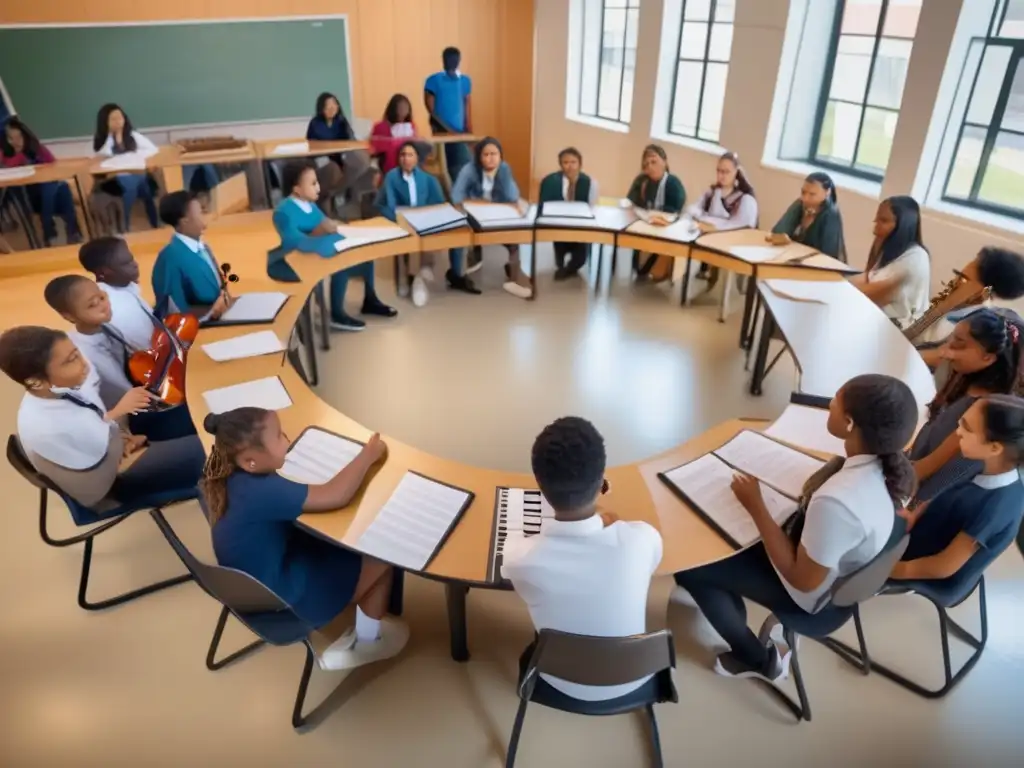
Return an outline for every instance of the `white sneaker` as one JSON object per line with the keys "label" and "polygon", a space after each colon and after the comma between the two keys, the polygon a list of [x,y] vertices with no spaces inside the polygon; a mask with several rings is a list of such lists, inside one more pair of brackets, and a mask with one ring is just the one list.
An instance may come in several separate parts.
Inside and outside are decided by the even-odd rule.
{"label": "white sneaker", "polygon": [[330,665],[331,659],[337,658],[338,654],[352,649],[356,642],[356,636],[354,627],[352,627],[319,654],[317,660],[319,668],[323,670],[329,670],[337,668]]}
{"label": "white sneaker", "polygon": [[[354,668],[393,657],[399,654],[409,639],[409,630],[406,624],[397,620],[388,618],[381,621],[380,636],[376,641],[364,643],[357,640],[348,648],[342,647],[340,639],[321,654],[320,665],[322,669],[335,671]],[[354,630],[352,635],[355,640]]]}
{"label": "white sneaker", "polygon": [[512,295],[522,299],[529,299],[532,295],[531,289],[513,281],[506,281],[503,285],[504,290]]}
{"label": "white sneaker", "polygon": [[428,266],[424,266],[420,268],[419,275],[420,278],[427,282],[432,282],[435,280],[435,276],[432,267]]}
{"label": "white sneaker", "polygon": [[410,290],[408,281],[400,278],[397,288],[397,295],[401,298],[407,298],[410,294]]}
{"label": "white sneaker", "polygon": [[429,292],[426,281],[422,273],[414,278],[412,286],[412,301],[415,307],[423,307],[427,302],[429,298]]}

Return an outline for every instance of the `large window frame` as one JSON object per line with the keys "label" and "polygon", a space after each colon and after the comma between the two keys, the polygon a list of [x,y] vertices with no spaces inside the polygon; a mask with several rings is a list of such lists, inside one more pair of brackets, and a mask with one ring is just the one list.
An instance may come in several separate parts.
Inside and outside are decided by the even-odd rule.
{"label": "large window frame", "polygon": [[[898,106],[894,107],[871,103],[871,91],[882,40],[911,40],[911,52],[914,38],[884,34],[886,21],[892,0],[881,0],[877,23],[873,33],[843,33],[842,28],[848,0],[836,0],[836,7],[827,55],[827,62],[818,100],[808,154],[808,163],[874,182],[881,182],[885,175],[885,168],[880,169],[856,163],[864,136],[864,125],[869,109],[895,115],[898,121],[903,95],[901,90]],[[871,36],[872,44],[864,91],[859,102],[831,96],[841,38],[865,38]],[[847,164],[827,155],[819,154],[822,132],[830,102],[849,104],[860,108],[860,117],[851,161]]]}
{"label": "large window frame", "polygon": [[[628,126],[631,118],[633,90],[635,79],[639,22],[640,0],[581,0],[581,30],[580,41],[581,51],[578,95],[576,107],[577,114],[581,117]],[[619,60],[618,91],[614,113],[602,112],[602,96],[605,86],[606,67],[605,60],[607,55],[617,56]],[[588,58],[587,43],[587,28],[599,2],[600,6],[598,29],[600,33],[596,62],[587,60],[593,58],[593,52]],[[609,41],[606,25],[608,11],[623,13],[621,37]],[[588,67],[596,65],[596,81],[592,88],[588,87],[586,74]],[[626,75],[627,70],[634,72],[634,79],[630,81],[627,100]],[[586,108],[585,103],[593,95],[593,109]],[[630,67],[626,66],[628,59],[633,63]],[[631,30],[633,45],[629,45]]]}
{"label": "large window frame", "polygon": [[[1024,203],[1018,208],[980,198],[986,177],[991,169],[992,154],[1001,135],[1014,136],[1024,145],[1024,128],[1011,128],[1003,125],[1015,79],[1024,77],[1024,37],[1002,37],[1010,2],[1004,2],[995,7],[988,36],[971,38],[970,47],[982,46],[973,78],[943,182],[941,201],[1016,219],[1024,219]],[[997,49],[1004,49],[1009,53],[1001,85],[987,122],[971,121],[971,109],[987,55]],[[985,134],[978,160],[967,196],[950,193],[949,189],[955,173],[965,135],[969,129],[982,130]]]}

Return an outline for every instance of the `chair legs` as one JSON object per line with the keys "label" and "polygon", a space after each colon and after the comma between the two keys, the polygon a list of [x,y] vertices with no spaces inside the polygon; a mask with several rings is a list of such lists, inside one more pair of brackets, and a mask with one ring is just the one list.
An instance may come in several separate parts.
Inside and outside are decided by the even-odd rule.
{"label": "chair legs", "polygon": [[212,671],[217,671],[246,656],[266,644],[261,638],[220,660],[216,660],[216,655],[230,612],[227,607],[223,607],[206,657],[206,667]]}
{"label": "chair legs", "polygon": [[519,741],[528,703],[528,699],[520,699],[520,703],[517,712],[507,751],[506,760],[506,768],[513,768]]}
{"label": "chair legs", "polygon": [[861,619],[859,611],[859,606],[855,606],[853,615],[859,648],[856,649],[832,637],[818,638],[818,642],[836,653],[840,658],[856,668],[864,675],[868,675],[872,669],[872,663],[867,648]]}
{"label": "chair legs", "polygon": [[303,709],[315,659],[315,655],[312,647],[307,640],[305,646],[306,651],[303,671],[300,679],[294,707],[292,715],[292,727],[297,730],[305,726],[311,713],[303,714]]}
{"label": "chair legs", "polygon": [[78,605],[85,610],[95,611],[107,609],[156,592],[174,586],[194,580],[190,573],[162,581],[104,600],[96,602],[89,601],[87,597],[88,583],[91,567],[92,551],[94,534],[85,539],[81,575],[78,593]]}
{"label": "chair legs", "polygon": [[47,489],[40,489],[39,530],[42,540],[49,546],[60,548],[84,542],[115,525],[126,518],[117,518],[87,531],[68,538],[58,539],[53,538],[48,532],[47,526],[48,494]]}
{"label": "chair legs", "polygon": [[788,694],[774,684],[758,679],[773,695],[791,711],[798,721],[804,720],[811,721],[811,710],[799,663],[796,633],[786,627],[784,637],[787,646],[791,649],[790,671],[797,691],[798,701],[794,701]]}
{"label": "chair legs", "polygon": [[652,751],[652,763],[655,768],[663,768],[663,759],[658,726],[653,704],[648,704],[645,709],[649,723]]}

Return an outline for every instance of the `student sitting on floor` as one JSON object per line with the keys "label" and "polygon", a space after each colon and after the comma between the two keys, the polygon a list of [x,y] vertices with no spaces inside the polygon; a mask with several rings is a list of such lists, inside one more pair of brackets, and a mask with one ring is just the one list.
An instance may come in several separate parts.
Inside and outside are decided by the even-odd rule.
{"label": "student sitting on floor", "polygon": [[[36,326],[24,326],[11,329],[0,335],[0,370],[27,390],[18,409],[17,436],[30,462],[74,500],[99,512],[118,505],[138,507],[165,502],[179,490],[182,498],[189,498],[199,481],[205,456],[197,436],[154,442],[147,447],[146,437],[125,433],[118,423],[149,406],[153,397],[141,388],[130,389],[112,409],[103,407],[86,359],[64,332]],[[118,472],[123,458],[145,450],[124,472]]]}
{"label": "student sitting on floor", "polygon": [[290,445],[276,412],[245,406],[219,415],[208,415],[203,426],[216,440],[205,468],[201,488],[209,516],[214,550],[220,565],[247,572],[274,592],[314,629],[327,625],[350,604],[356,604],[355,627],[329,646],[319,657],[320,668],[334,670],[351,668],[397,655],[408,641],[408,627],[396,619],[385,619],[394,573],[388,565],[327,542],[299,528],[294,522],[304,513],[342,509],[353,499],[371,468],[386,456],[386,446],[377,434],[370,438],[357,457],[326,484],[307,486],[278,475]]}
{"label": "student sitting on floor", "polygon": [[[54,221],[55,213],[64,221],[66,238],[68,244],[80,242],[82,238],[78,225],[74,201],[69,183],[65,181],[33,183],[31,175],[25,181],[25,193],[32,209],[41,216],[45,246],[49,247],[57,236]],[[0,166],[8,168],[56,163],[56,159],[22,120],[15,115],[6,120],[3,132],[0,136]]]}
{"label": "student sitting on floor", "polygon": [[[133,152],[155,153],[158,149],[149,139],[134,129],[126,113],[117,104],[109,103],[99,109],[93,143],[93,148],[97,155],[108,157]],[[155,229],[158,225],[154,193],[149,174],[145,172],[125,173],[121,172],[100,182],[99,186],[104,192],[122,198],[125,231],[131,231],[131,214],[135,200],[141,198],[151,227]]]}
{"label": "student sitting on floor", "polygon": [[[590,636],[619,637],[645,633],[647,597],[651,578],[662,558],[662,542],[659,533],[647,523],[618,521],[613,514],[598,512],[597,500],[606,487],[604,477],[606,458],[603,438],[591,423],[580,418],[566,416],[545,427],[532,448],[532,467],[537,484],[556,515],[546,520],[539,535],[517,542],[507,540],[502,572],[526,604],[536,629],[550,629]],[[616,686],[584,686],[542,674],[542,680],[568,696],[587,702],[626,698],[651,681],[651,677]],[[532,644],[521,657],[520,667],[523,672],[533,652]]]}
{"label": "student sitting on floor", "polygon": [[[585,202],[592,206],[597,204],[599,196],[597,183],[582,171],[582,154],[574,147],[569,147],[562,150],[558,157],[561,170],[547,175],[540,184],[539,195],[540,203],[555,201],[576,201]],[[589,247],[587,243],[555,242],[553,245],[556,265],[555,280],[564,280],[576,275],[586,262]],[[564,261],[569,257],[568,266]]]}
{"label": "student sitting on floor", "polygon": [[[660,146],[652,144],[645,147],[642,156],[642,171],[634,180],[627,195],[628,200],[637,208],[676,216],[682,213],[686,200],[685,189],[679,178],[670,172],[665,150]],[[641,278],[651,277],[656,283],[671,279],[674,258],[652,254],[640,265],[638,251],[634,255],[634,267]],[[653,216],[650,223],[662,225],[670,223],[670,216]]]}
{"label": "student sitting on floor", "polygon": [[929,405],[929,418],[919,431],[909,452],[919,484],[915,503],[931,500],[945,489],[969,479],[982,470],[982,463],[962,454],[956,430],[964,414],[980,397],[997,394],[1024,394],[1024,359],[1021,336],[1024,330],[1019,317],[1007,318],[990,309],[980,309],[958,323],[941,354],[949,365],[951,374]]}
{"label": "student sitting on floor", "polygon": [[84,269],[92,274],[101,290],[107,294],[111,307],[111,319],[108,323],[121,334],[133,349],[149,349],[155,328],[159,326],[160,321],[156,318],[153,310],[142,297],[139,284],[140,269],[125,240],[118,237],[110,236],[97,238],[86,243],[79,249],[79,262]]}
{"label": "student sitting on floor", "polygon": [[830,403],[827,431],[844,441],[846,457],[830,462],[806,482],[800,506],[806,512],[795,519],[791,533],[775,522],[765,504],[758,480],[737,474],[732,484],[733,491],[756,525],[762,542],[715,563],[675,574],[676,583],[686,591],[731,650],[717,658],[715,672],[728,677],[759,677],[772,683],[787,676],[790,654],[782,652],[771,638],[759,637],[748,627],[744,597],[772,611],[817,613],[827,605],[832,583],[868,564],[883,550],[892,532],[896,510],[903,507],[915,488],[912,467],[902,452],[916,425],[918,411],[914,395],[906,384],[892,377],[869,374],[848,380]]}
{"label": "student sitting on floor", "polygon": [[[345,238],[338,231],[340,223],[325,216],[315,204],[320,192],[315,166],[310,161],[293,161],[286,165],[283,172],[283,188],[288,195],[273,212],[273,223],[281,239],[280,249],[286,254],[294,251],[316,254],[329,259],[337,254],[335,244]],[[361,314],[390,318],[398,315],[397,310],[383,303],[376,295],[374,265],[372,260],[334,273],[330,279],[331,326],[336,330],[349,331],[362,331],[366,325],[363,321],[348,315],[345,310],[345,296],[349,279],[354,276],[361,277],[364,282],[364,295]]]}
{"label": "student sitting on floor", "polygon": [[931,501],[908,513],[908,526],[911,532],[909,545],[900,563],[895,566],[891,578],[902,580],[946,579],[954,576],[975,558],[984,560],[1010,546],[1019,530],[1024,512],[1024,490],[1019,471],[1024,455],[1024,400],[1011,396],[992,395],[974,402],[961,419],[957,432],[963,457],[983,463],[982,471],[971,480],[947,489]]}
{"label": "student sitting on floor", "polygon": [[772,229],[772,235],[769,239],[773,244],[780,245],[795,242],[811,247],[843,262],[847,262],[842,219],[838,204],[835,183],[827,173],[815,172],[807,176],[802,185],[800,198],[794,201]]}
{"label": "student sitting on floor", "polygon": [[[374,204],[382,215],[393,221],[397,220],[396,209],[404,207],[419,207],[443,204],[445,200],[438,179],[419,168],[418,144],[407,140],[398,151],[398,166],[387,172]],[[433,267],[436,254],[432,252],[422,252],[420,256],[420,269],[412,283],[412,299],[415,306],[420,307],[425,305],[429,296],[427,284],[434,279]],[[446,273],[446,281],[450,288],[477,295],[481,292],[468,277],[462,276],[462,249],[454,250],[450,269]]]}
{"label": "student sitting on floor", "polygon": [[159,253],[153,268],[151,279],[156,301],[156,315],[163,318],[172,313],[190,313],[199,316],[200,320],[217,319],[229,308],[231,303],[218,262],[202,238],[206,225],[201,205],[194,192],[178,191],[164,196],[160,205],[161,220],[176,231],[170,241]]}

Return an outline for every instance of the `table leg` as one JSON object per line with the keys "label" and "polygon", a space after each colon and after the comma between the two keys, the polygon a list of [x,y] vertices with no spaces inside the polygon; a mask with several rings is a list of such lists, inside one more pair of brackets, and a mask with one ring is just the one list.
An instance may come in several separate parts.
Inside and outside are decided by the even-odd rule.
{"label": "table leg", "polygon": [[457,662],[467,662],[470,657],[468,646],[466,619],[466,602],[469,589],[467,585],[459,583],[446,583],[446,594],[450,635],[450,650],[452,659]]}
{"label": "table leg", "polygon": [[770,342],[776,328],[776,324],[770,310],[765,306],[759,339],[750,386],[750,394],[759,397],[762,393],[762,386],[765,375]]}
{"label": "table leg", "polygon": [[395,568],[391,591],[389,597],[388,613],[394,616],[400,617],[403,613],[404,601],[404,579],[405,571],[401,569]]}
{"label": "table leg", "polygon": [[315,290],[320,309],[321,350],[326,351],[330,351],[330,329],[329,312],[326,299],[325,288],[325,281],[321,280],[318,284]]}
{"label": "table leg", "polygon": [[31,249],[38,249],[42,247],[43,240],[40,239],[34,225],[31,204],[25,189],[21,188],[12,195],[13,199],[13,207],[19,220],[19,224],[24,230]]}
{"label": "table leg", "polygon": [[530,273],[531,293],[530,300],[535,300],[537,293],[536,262],[536,250],[537,246],[536,235],[536,229],[535,226],[532,230],[531,246],[529,264],[530,262]]}
{"label": "table leg", "polygon": [[752,277],[747,280],[743,314],[741,322],[740,337],[740,349],[749,349],[752,342],[754,315],[753,310],[756,291],[756,287]]}
{"label": "table leg", "polygon": [[88,239],[92,239],[94,235],[92,227],[91,212],[89,208],[87,199],[83,192],[83,189],[78,175],[74,175],[73,178],[77,194],[82,208],[84,223],[84,231]]}
{"label": "table leg", "polygon": [[270,163],[265,159],[259,160],[263,179],[265,199],[268,209],[272,208],[272,187],[270,171]]}
{"label": "table leg", "polygon": [[733,273],[722,269],[720,272],[720,277],[723,281],[722,290],[722,294],[719,312],[719,323],[725,323],[729,312],[729,300],[734,277]]}
{"label": "table leg", "polygon": [[306,303],[300,316],[300,325],[303,343],[306,349],[306,356],[309,366],[308,376],[310,386],[315,387],[318,383],[318,366],[315,335],[313,329],[313,298],[311,297]]}
{"label": "table leg", "polygon": [[168,193],[184,190],[184,186],[182,166],[167,166],[162,168],[165,188],[165,192]]}
{"label": "table leg", "polygon": [[686,306],[688,302],[688,296],[690,280],[690,274],[692,263],[692,256],[687,256],[686,265],[684,275],[682,282],[681,297],[681,306]]}

